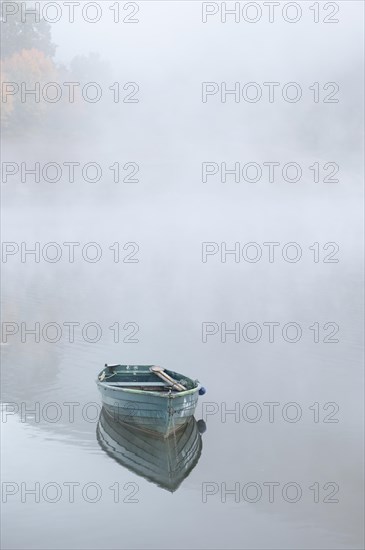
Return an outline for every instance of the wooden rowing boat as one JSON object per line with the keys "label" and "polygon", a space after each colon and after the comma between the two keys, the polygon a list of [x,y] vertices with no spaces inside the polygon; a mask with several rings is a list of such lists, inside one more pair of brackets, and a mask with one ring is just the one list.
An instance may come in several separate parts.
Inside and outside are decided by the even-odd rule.
{"label": "wooden rowing boat", "polygon": [[182,427],[188,419],[194,415],[199,393],[204,394],[205,390],[199,386],[198,381],[176,372],[151,365],[105,365],[104,369],[99,373],[97,383],[104,407],[114,420],[128,424],[135,428],[167,437]]}

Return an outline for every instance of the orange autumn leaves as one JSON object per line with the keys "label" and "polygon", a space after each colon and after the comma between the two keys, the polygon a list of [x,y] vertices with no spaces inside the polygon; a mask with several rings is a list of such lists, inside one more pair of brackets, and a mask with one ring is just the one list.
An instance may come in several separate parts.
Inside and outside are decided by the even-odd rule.
{"label": "orange autumn leaves", "polygon": [[57,70],[52,60],[42,52],[34,48],[30,49],[23,49],[1,60],[1,122],[5,129],[20,130],[23,125],[27,125],[39,122],[41,118],[46,115],[46,105],[42,101],[37,102],[31,94],[25,96],[21,93],[21,89],[25,90],[34,90],[38,82],[41,89],[43,84],[57,79]]}

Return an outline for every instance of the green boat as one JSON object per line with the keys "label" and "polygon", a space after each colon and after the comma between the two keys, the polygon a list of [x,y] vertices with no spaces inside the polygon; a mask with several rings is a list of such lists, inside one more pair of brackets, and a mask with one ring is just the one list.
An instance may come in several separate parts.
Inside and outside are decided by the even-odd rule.
{"label": "green boat", "polygon": [[152,434],[136,430],[129,425],[114,421],[110,415],[103,408],[100,415],[97,430],[97,438],[101,447],[107,454],[121,465],[138,475],[173,493],[188,475],[198,462],[202,449],[202,440],[199,430],[199,425],[193,416],[186,422],[181,430],[167,438],[156,437]]}
{"label": "green boat", "polygon": [[103,406],[114,420],[131,425],[133,427],[165,437],[180,429],[194,414],[199,394],[205,394],[205,389],[199,385],[199,382],[179,373],[151,365],[117,365],[108,365],[100,372],[96,382],[101,395]]}

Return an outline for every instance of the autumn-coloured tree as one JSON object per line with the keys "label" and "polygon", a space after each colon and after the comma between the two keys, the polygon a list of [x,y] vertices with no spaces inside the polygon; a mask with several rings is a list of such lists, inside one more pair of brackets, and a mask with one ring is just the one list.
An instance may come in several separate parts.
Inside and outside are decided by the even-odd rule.
{"label": "autumn-coloured tree", "polygon": [[[21,98],[21,86],[31,89],[37,82],[40,86],[47,81],[54,80],[56,75],[55,65],[51,59],[55,52],[56,47],[51,40],[51,25],[39,16],[39,21],[33,16],[22,17],[22,8],[26,6],[25,2],[12,1],[11,6],[11,11],[5,10],[6,6],[2,5],[1,14],[1,121],[5,129],[13,133],[17,133],[23,130],[31,129],[34,123],[38,124],[42,122],[48,106],[42,101],[38,103],[32,100],[29,95],[24,102]],[[18,90],[13,96],[5,92],[10,89]]]}
{"label": "autumn-coloured tree", "polygon": [[[21,134],[30,135],[36,131],[52,132],[57,127],[57,134],[75,135],[83,131],[87,133],[90,121],[99,119],[96,106],[90,106],[82,95],[83,84],[92,81],[102,82],[107,81],[107,86],[111,80],[109,65],[102,61],[97,54],[79,55],[72,60],[69,68],[54,63],[53,58],[56,48],[51,39],[51,25],[39,17],[37,22],[34,16],[21,17],[26,2],[11,2],[13,14],[2,10],[3,18],[1,22],[2,34],[1,67],[1,122],[7,133],[18,137]],[[52,82],[56,83],[51,94],[58,88],[61,98],[53,103],[44,92],[52,87]],[[76,87],[72,99],[67,98],[69,91],[64,82],[76,82]],[[33,90],[37,90],[38,98],[31,93],[24,93]]]}
{"label": "autumn-coloured tree", "polygon": [[10,125],[11,117],[14,110],[14,96],[9,96],[6,102],[2,102],[3,96],[2,92],[6,83],[10,81],[9,75],[6,73],[5,68],[3,61],[1,61],[0,68],[0,74],[1,96],[1,106],[0,110],[1,114],[1,124],[4,129],[8,129]]}
{"label": "autumn-coloured tree", "polygon": [[[1,62],[2,75],[1,94],[2,119],[6,128],[16,132],[22,129],[30,128],[35,124],[43,124],[49,104],[40,98],[40,101],[36,101],[36,97],[32,94],[22,95],[22,90],[34,90],[38,86],[41,94],[45,82],[57,81],[57,71],[53,61],[42,52],[34,48],[27,50],[25,49],[15,53]],[[13,93],[7,93],[10,89]]]}

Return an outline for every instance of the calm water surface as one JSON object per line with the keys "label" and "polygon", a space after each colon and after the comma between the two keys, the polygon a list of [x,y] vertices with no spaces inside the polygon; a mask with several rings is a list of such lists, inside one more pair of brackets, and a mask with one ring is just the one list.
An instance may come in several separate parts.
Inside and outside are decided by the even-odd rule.
{"label": "calm water surface", "polygon": [[[10,258],[3,268],[8,279],[3,288],[3,318],[7,321],[33,323],[99,323],[103,336],[95,343],[86,342],[78,325],[72,343],[65,328],[55,344],[26,335],[24,344],[20,332],[3,345],[3,481],[16,484],[3,507],[4,527],[2,535],[4,548],[126,548],[361,548],[362,501],[361,496],[361,441],[362,407],[360,273],[357,256],[356,223],[343,223],[340,214],[347,208],[356,208],[339,195],[329,217],[325,199],[315,206],[303,195],[303,212],[297,221],[294,204],[263,201],[260,212],[253,212],[249,200],[236,206],[230,198],[207,201],[205,196],[185,194],[179,209],[174,193],[167,196],[163,215],[155,216],[155,198],[138,208],[145,225],[141,228],[131,196],[117,208],[93,199],[82,207],[70,199],[55,206],[45,198],[41,208],[28,193],[21,199],[32,205],[32,215],[8,208],[5,241],[100,242],[106,255],[96,264],[83,261],[50,263]],[[207,395],[200,397],[195,419],[206,419],[207,430],[201,435],[202,449],[195,466],[173,493],[124,466],[101,447],[96,436],[100,405],[95,379],[105,362],[154,363],[188,374],[207,387]],[[237,240],[239,226],[241,242],[256,240],[297,241],[309,247],[314,241],[342,241],[342,261],[337,264],[314,263],[308,254],[300,265],[280,261],[272,263],[201,262],[201,241]],[[278,337],[272,344],[264,336],[258,343],[235,342],[232,335],[224,345],[216,335],[202,344],[201,325],[203,321],[236,323],[275,321],[283,324],[296,320],[304,330],[299,342],[289,343]],[[108,247],[115,242],[139,242],[139,263],[114,263]],[[313,343],[313,332],[307,328],[315,323],[337,322],[340,327],[338,343]],[[138,323],[137,343],[115,342],[112,324]],[[24,491],[40,484],[40,502]],[[276,403],[274,420],[269,418],[267,402]],[[38,407],[46,413],[25,413],[21,407]],[[287,501],[282,495],[283,486],[290,482],[297,484],[289,489]],[[268,482],[275,483],[274,498],[269,498]],[[74,502],[69,502],[69,486],[74,483]],[[191,217],[186,221],[185,212],[191,200]],[[229,206],[231,215],[228,222],[223,213]],[[71,420],[69,403],[73,403],[75,415]],[[48,483],[59,484],[59,495]],[[121,329],[121,340],[131,331]],[[323,502],[332,496],[340,502]],[[294,401],[296,409],[284,407]],[[297,423],[288,421],[299,414]]]}

